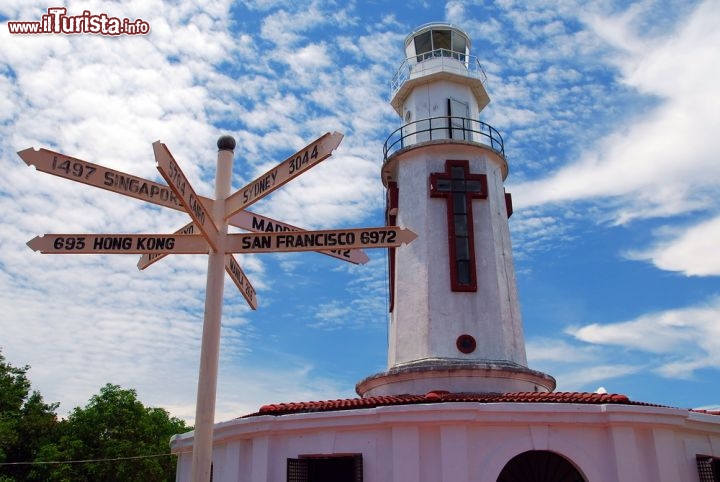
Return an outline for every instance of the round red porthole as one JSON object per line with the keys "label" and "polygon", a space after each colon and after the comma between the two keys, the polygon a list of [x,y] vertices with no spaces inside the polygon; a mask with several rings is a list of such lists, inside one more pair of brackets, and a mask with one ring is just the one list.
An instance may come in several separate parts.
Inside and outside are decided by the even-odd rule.
{"label": "round red porthole", "polygon": [[475,338],[467,334],[463,334],[457,338],[456,342],[456,346],[459,351],[465,354],[469,354],[475,351],[477,345]]}

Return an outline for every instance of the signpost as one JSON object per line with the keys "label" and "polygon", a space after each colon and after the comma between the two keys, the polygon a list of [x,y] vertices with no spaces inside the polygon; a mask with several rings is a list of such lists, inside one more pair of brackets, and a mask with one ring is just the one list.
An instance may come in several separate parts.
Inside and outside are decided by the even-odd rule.
{"label": "signpost", "polygon": [[[355,264],[366,263],[369,258],[359,249],[395,247],[411,242],[417,236],[411,231],[396,226],[309,231],[246,211],[249,206],[330,156],[342,140],[342,133],[327,133],[234,193],[230,195],[234,139],[225,135],[218,140],[218,153],[214,200],[198,195],[166,146],[158,141],[152,144],[157,167],[167,186],[45,149],[27,149],[17,152],[23,160],[40,171],[170,208],[187,212],[193,221],[172,234],[49,234],[35,237],[27,243],[30,248],[41,253],[62,254],[142,254],[137,268],[144,269],[168,254],[208,254],[208,268],[194,435],[192,477],[193,482],[207,482],[210,478],[224,277],[226,271],[253,310],[258,306],[256,292],[232,253],[251,253],[317,251]],[[234,225],[254,233],[228,234],[228,225]]]}
{"label": "signpost", "polygon": [[[182,202],[168,185],[162,184],[43,148],[38,150],[28,148],[17,153],[28,166],[33,166],[39,171],[155,204],[184,212],[185,208]],[[241,210],[232,215],[228,220],[228,224],[251,232],[280,231],[302,231],[303,229],[280,221],[245,210]],[[367,254],[359,250],[354,250],[339,252],[331,250],[319,252],[355,264],[365,264],[368,260]],[[166,254],[151,253],[142,257],[137,267],[142,270],[163,258]],[[202,196],[197,196],[207,211],[211,209],[213,200]],[[200,232],[197,227],[187,232],[192,223],[175,232],[177,234],[191,234]]]}

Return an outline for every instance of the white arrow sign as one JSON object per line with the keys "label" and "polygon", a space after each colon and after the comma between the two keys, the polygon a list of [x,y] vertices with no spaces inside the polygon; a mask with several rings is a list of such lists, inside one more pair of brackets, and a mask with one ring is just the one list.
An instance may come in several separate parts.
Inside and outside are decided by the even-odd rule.
{"label": "white arrow sign", "polygon": [[176,195],[182,201],[194,223],[200,230],[214,250],[217,251],[217,246],[218,228],[213,222],[212,217],[194,190],[184,174],[165,145],[157,140],[153,145],[158,170]]}
{"label": "white arrow sign", "polygon": [[234,193],[226,201],[226,217],[230,217],[237,212],[247,207],[280,187],[320,162],[329,157],[343,139],[343,135],[337,132],[327,133],[273,168]]}
{"label": "white arrow sign", "polygon": [[28,148],[17,153],[26,164],[34,166],[37,170],[60,177],[163,206],[184,211],[182,203],[171,189],[166,185],[151,181],[135,176],[49,150]]}
{"label": "white arrow sign", "polygon": [[395,247],[412,242],[418,236],[411,230],[394,226],[381,227],[295,232],[267,233],[233,234],[228,235],[227,244],[227,251],[235,253],[258,253],[312,251],[320,249],[388,248]]}
{"label": "white arrow sign", "polygon": [[236,285],[240,292],[253,310],[257,310],[257,298],[255,290],[250,283],[246,275],[237,262],[232,254],[226,254],[225,259],[225,270]]}
{"label": "white arrow sign", "polygon": [[[240,211],[232,216],[229,220],[232,225],[254,232],[306,232],[304,229],[247,211]],[[366,253],[359,249],[351,249],[346,248],[342,249],[319,250],[320,253],[356,264],[363,264],[367,263],[369,259]]]}
{"label": "white arrow sign", "polygon": [[205,254],[209,252],[208,245],[203,236],[197,235],[138,234],[47,234],[33,238],[27,244],[30,248],[45,254],[93,254],[97,253],[112,254],[136,254],[153,253],[176,254]]}

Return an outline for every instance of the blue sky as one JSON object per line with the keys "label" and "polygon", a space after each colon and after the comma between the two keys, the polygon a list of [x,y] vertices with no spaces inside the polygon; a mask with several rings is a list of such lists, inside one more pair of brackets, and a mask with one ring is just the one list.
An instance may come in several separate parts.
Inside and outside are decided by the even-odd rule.
{"label": "blue sky", "polygon": [[[233,189],[240,187],[327,131],[346,135],[335,155],[253,206],[251,210],[309,229],[382,226],[384,194],[380,178],[383,142],[401,123],[389,104],[390,80],[404,58],[403,40],[416,26],[433,21],[453,22],[468,33],[487,74],[491,102],[480,117],[503,134],[515,211],[510,223],[530,367],[554,375],[561,391],[593,391],[601,386],[639,401],[682,407],[720,406],[720,251],[720,211],[716,199],[720,193],[720,32],[720,5],[715,1],[598,1],[396,2],[188,1],[66,2],[69,15],[98,14],[147,21],[149,35],[9,35],[7,21],[38,20],[52,4],[23,0],[9,0],[0,5],[0,209],[4,225],[0,235],[0,347],[11,364],[32,366],[28,377],[48,401],[59,401],[61,414],[81,406],[107,382],[137,389],[141,401],[193,422],[207,261],[202,255],[171,256],[141,272],[136,269],[137,256],[101,255],[56,256],[35,254],[24,243],[42,233],[161,233],[174,231],[189,221],[186,215],[32,170],[16,154],[20,149],[42,147],[159,182],[152,149],[154,140],[165,142],[201,196],[213,195],[217,137],[229,133],[237,139]],[[314,253],[237,256],[258,293],[260,308],[252,312],[229,279],[226,283],[216,420],[243,415],[266,403],[353,397],[355,382],[386,368],[387,306],[386,252],[374,249],[367,264],[359,267]]]}

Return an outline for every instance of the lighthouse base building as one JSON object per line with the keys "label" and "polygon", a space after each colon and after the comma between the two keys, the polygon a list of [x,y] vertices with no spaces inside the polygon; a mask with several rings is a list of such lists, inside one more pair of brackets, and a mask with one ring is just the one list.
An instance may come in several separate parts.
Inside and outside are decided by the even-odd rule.
{"label": "lighthouse base building", "polygon": [[[213,426],[212,482],[720,482],[720,412],[680,409],[639,402],[617,394],[555,392],[555,378],[528,367],[512,257],[508,219],[512,214],[512,200],[502,185],[508,173],[501,134],[480,120],[480,113],[489,101],[484,85],[485,76],[476,57],[470,55],[470,40],[463,30],[448,24],[425,24],[405,39],[406,57],[392,81],[391,103],[403,123],[386,141],[381,177],[387,193],[386,224],[407,228],[418,235],[412,243],[389,250],[389,338],[387,370],[361,380],[356,387],[358,398],[265,405],[252,414]],[[178,456],[177,481],[192,482],[193,432],[172,437],[170,450]]]}
{"label": "lighthouse base building", "polygon": [[[620,395],[581,393],[553,393],[459,394],[431,392],[421,396],[392,396],[263,406],[258,413],[215,425],[213,456],[213,482],[305,481],[332,482],[503,482],[518,481],[565,482],[717,482],[720,468],[720,415],[635,403]],[[175,437],[171,448],[178,457],[178,481],[190,481],[192,433]]]}

